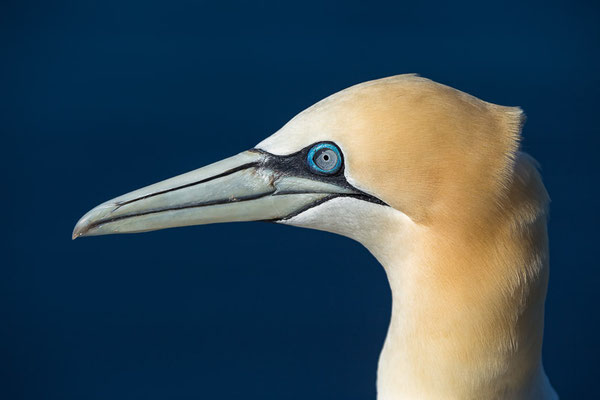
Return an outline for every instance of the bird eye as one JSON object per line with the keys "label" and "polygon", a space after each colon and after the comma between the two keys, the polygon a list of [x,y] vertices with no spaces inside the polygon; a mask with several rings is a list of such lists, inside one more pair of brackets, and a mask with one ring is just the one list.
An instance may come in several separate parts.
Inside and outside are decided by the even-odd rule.
{"label": "bird eye", "polygon": [[341,168],[342,162],[341,152],[336,146],[330,143],[321,143],[312,147],[309,152],[307,158],[308,164],[312,171],[316,173],[329,175],[334,174]]}

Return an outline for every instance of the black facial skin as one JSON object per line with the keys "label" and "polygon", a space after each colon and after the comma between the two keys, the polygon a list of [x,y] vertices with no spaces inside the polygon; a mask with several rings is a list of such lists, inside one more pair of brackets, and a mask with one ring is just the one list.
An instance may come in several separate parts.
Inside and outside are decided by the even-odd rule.
{"label": "black facial skin", "polygon": [[[341,167],[336,173],[332,174],[319,173],[312,170],[307,161],[308,154],[312,147],[320,143],[327,143],[337,147],[334,142],[318,142],[310,145],[295,153],[283,156],[274,155],[263,150],[257,149],[249,150],[266,155],[265,159],[261,164],[262,167],[268,168],[282,175],[293,176],[319,181],[350,189],[359,193],[351,194],[342,194],[340,193],[332,194],[320,200],[310,204],[284,217],[267,221],[272,222],[282,221],[289,219],[307,210],[323,203],[337,197],[349,197],[381,205],[388,206],[385,202],[358,189],[351,185],[346,179],[344,174],[345,166],[343,152],[339,151],[341,159]],[[286,192],[278,192],[273,195],[280,195],[287,194]]]}

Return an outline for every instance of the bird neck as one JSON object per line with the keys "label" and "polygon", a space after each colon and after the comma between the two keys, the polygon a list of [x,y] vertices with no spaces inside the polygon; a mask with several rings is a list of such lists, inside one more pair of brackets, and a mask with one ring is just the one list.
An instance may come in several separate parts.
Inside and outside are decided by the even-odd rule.
{"label": "bird neck", "polygon": [[557,398],[543,370],[541,355],[545,300],[548,277],[547,243],[545,205],[540,203],[538,208],[526,208],[527,199],[521,199],[523,204],[503,207],[502,214],[493,217],[493,223],[450,229],[439,229],[401,222],[393,233],[388,230],[387,240],[380,240],[376,246],[367,246],[385,268],[392,293],[392,314],[387,336],[379,361],[377,387],[379,400],[413,399],[418,398],[469,399],[474,398],[548,399]]}
{"label": "bird neck", "polygon": [[528,288],[516,287],[509,292],[483,293],[490,289],[477,278],[469,282],[461,277],[447,279],[436,277],[427,264],[404,265],[391,272],[395,265],[387,266],[392,294],[392,314],[385,343],[380,357],[378,371],[378,400],[429,398],[528,398],[553,398],[541,396],[549,385],[541,363],[541,350],[544,314],[543,310],[547,272],[546,267]]}

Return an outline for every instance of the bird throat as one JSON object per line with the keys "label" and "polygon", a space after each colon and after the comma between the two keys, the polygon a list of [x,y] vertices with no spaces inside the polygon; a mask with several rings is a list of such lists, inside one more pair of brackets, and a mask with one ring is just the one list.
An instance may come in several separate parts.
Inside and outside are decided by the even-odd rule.
{"label": "bird throat", "polygon": [[379,362],[377,388],[378,400],[419,399],[505,399],[550,399],[557,398],[543,370],[541,355],[545,300],[548,276],[547,240],[545,214],[516,221],[516,210],[508,210],[513,216],[506,216],[485,233],[476,228],[474,233],[439,231],[414,224],[407,227],[406,223],[387,239],[364,243],[385,268],[392,294],[392,312],[388,332]]}

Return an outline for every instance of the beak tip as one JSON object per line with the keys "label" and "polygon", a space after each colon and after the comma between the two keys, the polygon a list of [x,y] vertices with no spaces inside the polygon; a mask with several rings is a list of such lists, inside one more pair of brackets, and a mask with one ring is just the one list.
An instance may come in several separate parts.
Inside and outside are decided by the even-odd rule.
{"label": "beak tip", "polygon": [[74,228],[72,234],[72,241],[80,237],[89,236],[95,234],[97,222],[114,210],[115,205],[110,202],[106,202],[96,207],[89,211],[79,219]]}
{"label": "beak tip", "polygon": [[83,236],[82,227],[78,225],[76,225],[72,233],[72,240],[74,240],[81,236]]}
{"label": "beak tip", "polygon": [[72,240],[74,240],[78,238],[79,237],[85,236],[89,229],[90,224],[87,218],[84,217],[77,222],[72,233]]}

